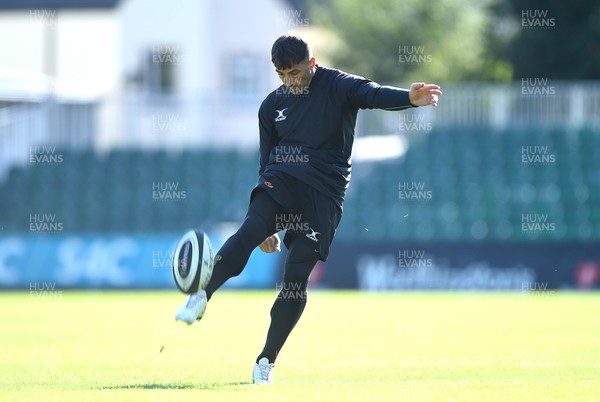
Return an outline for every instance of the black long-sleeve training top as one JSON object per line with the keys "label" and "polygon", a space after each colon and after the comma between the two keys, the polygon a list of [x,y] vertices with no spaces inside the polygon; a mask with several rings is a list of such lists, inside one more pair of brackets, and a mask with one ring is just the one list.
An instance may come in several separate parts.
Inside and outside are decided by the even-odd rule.
{"label": "black long-sleeve training top", "polygon": [[284,172],[313,187],[330,197],[341,207],[351,174],[351,153],[357,114],[359,109],[381,109],[395,111],[413,107],[410,103],[408,90],[387,86],[382,86],[370,80],[334,69],[318,66],[309,86],[302,94],[294,95],[283,85],[269,94],[262,103],[259,110],[260,152],[260,165],[259,176],[276,171]]}

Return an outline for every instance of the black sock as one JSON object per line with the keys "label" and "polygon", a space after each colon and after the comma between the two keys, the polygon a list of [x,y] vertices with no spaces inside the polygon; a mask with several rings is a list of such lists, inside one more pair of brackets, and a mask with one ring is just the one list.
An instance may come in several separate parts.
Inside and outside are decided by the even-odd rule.
{"label": "black sock", "polygon": [[[318,254],[310,247],[302,243],[298,243],[291,246],[285,266],[284,280],[279,293],[270,313],[271,321],[265,345],[261,353],[256,360],[257,364],[262,357],[267,357],[270,363],[274,363],[282,347],[301,316],[307,303],[307,287],[310,274],[318,259]],[[293,262],[298,260],[302,262]]]}
{"label": "black sock", "polygon": [[[280,350],[302,314],[306,305],[306,295],[303,300],[288,300],[286,293],[296,293],[296,291],[286,290],[281,289],[277,299],[271,309],[271,324],[268,331],[267,340],[263,350],[256,360],[257,364],[262,357],[267,357],[270,363],[274,363]],[[284,284],[284,288],[288,287]]]}

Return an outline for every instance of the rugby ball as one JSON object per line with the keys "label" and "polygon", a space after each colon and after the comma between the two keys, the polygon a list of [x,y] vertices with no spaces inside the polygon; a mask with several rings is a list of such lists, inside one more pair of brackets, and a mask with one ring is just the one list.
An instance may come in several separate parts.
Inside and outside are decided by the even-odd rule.
{"label": "rugby ball", "polygon": [[173,253],[172,270],[174,280],[179,290],[186,294],[192,294],[206,288],[211,277],[214,264],[214,259],[213,250],[208,236],[202,230],[188,230],[181,238],[178,242]]}

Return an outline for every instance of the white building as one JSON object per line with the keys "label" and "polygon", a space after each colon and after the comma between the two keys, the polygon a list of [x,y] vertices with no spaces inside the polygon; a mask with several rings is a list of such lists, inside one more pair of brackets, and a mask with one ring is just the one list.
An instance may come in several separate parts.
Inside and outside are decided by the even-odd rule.
{"label": "white building", "polygon": [[[257,111],[262,99],[279,84],[270,60],[270,48],[277,35],[308,23],[301,10],[293,10],[285,0],[258,0],[251,2],[231,0],[95,0],[88,2],[74,2],[70,0],[36,0],[40,7],[35,9],[20,9],[17,0],[8,10],[0,5],[0,37],[14,40],[0,40],[0,151],[3,162],[0,172],[13,163],[26,163],[30,146],[45,145],[93,147],[104,152],[117,147],[183,149],[192,146],[231,146],[254,149],[258,146]],[[94,2],[99,8],[60,8],[65,2],[83,6]]]}
{"label": "white building", "polygon": [[110,138],[110,143],[178,148],[194,145],[256,147],[258,143],[257,130],[257,111],[262,99],[279,84],[270,60],[271,45],[277,36],[290,29],[282,18],[290,7],[281,0],[262,0],[250,2],[231,0],[222,1],[156,0],[129,0],[123,2],[118,11],[120,34],[120,76],[125,80],[120,84],[122,99],[126,106],[122,112],[127,115],[124,134]]}

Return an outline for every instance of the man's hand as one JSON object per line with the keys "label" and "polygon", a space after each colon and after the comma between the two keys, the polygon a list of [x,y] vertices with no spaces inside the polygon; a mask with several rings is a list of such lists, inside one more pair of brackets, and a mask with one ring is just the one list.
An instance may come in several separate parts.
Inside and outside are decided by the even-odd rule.
{"label": "man's hand", "polygon": [[268,253],[279,252],[281,251],[280,244],[280,239],[277,233],[275,233],[275,234],[265,239],[259,246],[259,247],[263,252]]}
{"label": "man's hand", "polygon": [[438,85],[432,84],[427,84],[420,82],[422,83],[415,83],[411,84],[409,95],[410,103],[415,106],[424,106],[431,105],[436,107],[438,103],[438,96],[443,94]]}

